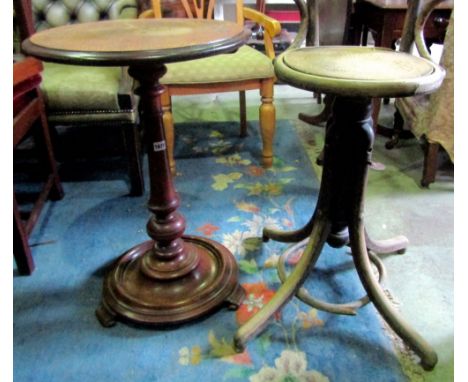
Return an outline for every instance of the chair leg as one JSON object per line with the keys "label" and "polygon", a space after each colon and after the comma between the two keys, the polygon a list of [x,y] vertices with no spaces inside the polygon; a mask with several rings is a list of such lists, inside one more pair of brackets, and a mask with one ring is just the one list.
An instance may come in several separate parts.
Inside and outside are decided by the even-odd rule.
{"label": "chair leg", "polygon": [[172,175],[176,175],[176,166],[174,156],[174,143],[175,139],[174,132],[174,123],[173,119],[171,98],[167,90],[161,94],[161,101],[163,113],[163,123],[165,135],[167,152],[169,163],[170,168]]}
{"label": "chair leg", "polygon": [[387,141],[385,145],[386,149],[392,149],[397,146],[400,140],[402,132],[403,132],[404,120],[401,114],[397,108],[394,114],[394,121],[392,138],[388,141]]}
{"label": "chair leg", "polygon": [[139,196],[143,195],[144,189],[144,182],[142,166],[142,157],[141,142],[137,124],[127,124],[122,127],[124,136],[125,146],[128,158],[130,186],[130,195],[135,196]]}
{"label": "chair leg", "polygon": [[382,100],[381,98],[373,98],[372,100],[372,104],[373,112],[372,110],[373,127],[374,133],[377,134],[378,130],[378,123],[381,106]]}
{"label": "chair leg", "polygon": [[245,91],[239,91],[239,95],[240,115],[240,137],[243,137],[242,138],[247,136],[247,127],[246,106],[246,96]]}
{"label": "chair leg", "polygon": [[23,224],[21,218],[18,206],[14,195],[13,218],[13,252],[15,260],[17,265],[18,271],[21,275],[31,275],[35,268],[34,262],[29,245],[28,241],[28,237]]}
{"label": "chair leg", "polygon": [[44,147],[44,159],[49,169],[49,174],[52,174],[53,178],[53,184],[49,193],[49,198],[52,200],[59,200],[63,198],[64,192],[60,180],[57,167],[57,163],[55,157],[51,138],[50,131],[44,107],[44,103],[41,103],[43,110],[40,117],[41,123],[42,134],[40,135],[40,139],[43,144],[41,147]]}
{"label": "chair leg", "polygon": [[322,93],[316,92],[315,91],[314,96],[317,100],[317,104],[320,104],[318,105],[322,104]]}
{"label": "chair leg", "polygon": [[260,93],[261,93],[261,104],[259,114],[261,135],[262,135],[263,148],[262,153],[262,163],[265,168],[271,167],[273,163],[273,142],[276,124],[276,113],[273,101],[274,85],[274,79],[269,79],[262,81]]}
{"label": "chair leg", "polygon": [[438,143],[428,142],[428,146],[425,150],[423,170],[423,175],[421,181],[421,186],[426,188],[435,181],[436,173],[438,165],[438,157],[439,145]]}

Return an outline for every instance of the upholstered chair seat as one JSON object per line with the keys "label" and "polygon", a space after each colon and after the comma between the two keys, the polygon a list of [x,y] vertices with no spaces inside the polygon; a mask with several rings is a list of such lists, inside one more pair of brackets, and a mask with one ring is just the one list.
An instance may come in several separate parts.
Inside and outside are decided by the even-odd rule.
{"label": "upholstered chair seat", "polygon": [[267,78],[274,76],[274,70],[270,59],[263,53],[249,46],[243,46],[237,52],[230,54],[225,54],[199,59],[169,64],[167,66],[167,72],[161,79],[161,84],[188,84],[229,82]]}
{"label": "upholstered chair seat", "polygon": [[52,106],[54,110],[66,110],[70,109],[85,110],[107,109],[108,110],[118,110],[119,106],[117,97],[118,87],[121,75],[121,69],[113,67],[109,68],[101,67],[88,67],[65,65],[50,63],[43,63],[47,73],[43,76],[43,87],[47,103]]}

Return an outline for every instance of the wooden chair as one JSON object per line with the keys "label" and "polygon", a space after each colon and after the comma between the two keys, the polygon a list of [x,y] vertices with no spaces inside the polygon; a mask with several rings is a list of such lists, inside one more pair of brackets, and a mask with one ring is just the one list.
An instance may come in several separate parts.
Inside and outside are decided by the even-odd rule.
{"label": "wooden chair", "polygon": [[[265,54],[248,46],[243,46],[235,53],[171,64],[167,64],[167,72],[161,80],[168,90],[162,95],[163,119],[171,171],[175,173],[174,148],[174,125],[171,107],[171,96],[234,91],[239,91],[240,107],[240,136],[246,136],[247,132],[245,90],[260,89],[261,103],[259,112],[260,128],[263,143],[262,158],[263,166],[270,167],[273,162],[273,142],[275,130],[275,108],[273,102],[273,97],[275,78],[272,62],[275,55],[272,38],[280,33],[281,27],[279,22],[253,9],[243,7],[243,0],[236,0],[236,23],[243,24],[246,19],[261,25],[264,29]],[[215,4],[215,0],[199,1],[192,0],[180,0],[188,18],[213,18]],[[160,0],[152,0],[152,8],[142,13],[141,18],[162,17]]]}
{"label": "wooden chair", "polygon": [[[82,66],[75,66],[52,63],[44,63],[43,79],[41,84],[50,127],[76,127],[89,130],[107,126],[111,126],[121,130],[123,144],[129,171],[130,194],[136,196],[143,195],[144,185],[141,157],[143,156],[137,106],[137,99],[133,92],[133,79],[127,74],[127,68]],[[121,18],[136,18],[137,14],[136,5],[138,0],[83,0],[77,1],[55,0],[14,0],[15,15],[17,19],[21,41],[38,31],[71,23],[78,23]],[[82,150],[77,150],[77,155],[82,155]],[[62,153],[70,156],[70,152]],[[57,146],[58,152],[61,146]]]}
{"label": "wooden chair", "polygon": [[[415,137],[424,141],[424,158],[423,173],[420,184],[425,188],[435,181],[438,164],[438,155],[441,145],[448,154],[453,163],[454,157],[454,49],[453,43],[454,39],[453,11],[444,41],[444,48],[440,64],[446,71],[446,76],[441,86],[436,92],[431,94],[399,99],[395,101],[394,133],[392,139],[386,143],[386,148],[391,149],[398,145],[405,126]],[[424,27],[436,5],[444,2],[444,0],[432,0],[423,5],[419,4],[417,13],[409,15],[408,24],[405,28],[402,41],[401,50],[409,52],[414,42],[420,56],[430,60],[431,56],[426,47],[424,36]],[[409,27],[414,24],[414,28]]]}
{"label": "wooden chair", "polygon": [[47,197],[55,201],[63,197],[63,192],[59,177],[51,143],[45,108],[40,88],[42,65],[40,61],[32,58],[28,58],[13,65],[13,109],[14,113],[13,128],[13,150],[31,132],[35,133],[35,143],[47,170],[46,179],[26,222],[22,219],[15,192],[13,198],[13,251],[19,273],[30,275],[35,267],[28,239],[38,219]]}

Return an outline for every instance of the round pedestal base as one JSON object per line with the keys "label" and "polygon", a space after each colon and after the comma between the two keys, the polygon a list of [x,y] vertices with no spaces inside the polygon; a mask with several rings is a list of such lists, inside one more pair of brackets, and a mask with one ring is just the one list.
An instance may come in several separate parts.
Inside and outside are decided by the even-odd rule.
{"label": "round pedestal base", "polygon": [[179,324],[201,317],[224,305],[234,309],[238,307],[243,300],[245,293],[238,283],[238,269],[235,259],[228,249],[216,242],[206,238],[191,236],[183,236],[186,251],[197,251],[200,259],[198,265],[194,270],[182,277],[170,280],[160,280],[146,276],[140,269],[140,261],[153,249],[153,241],[147,241],[132,248],[118,259],[115,266],[107,276],[104,282],[102,303],[95,312],[102,326],[113,326],[117,319],[139,324],[164,326]]}

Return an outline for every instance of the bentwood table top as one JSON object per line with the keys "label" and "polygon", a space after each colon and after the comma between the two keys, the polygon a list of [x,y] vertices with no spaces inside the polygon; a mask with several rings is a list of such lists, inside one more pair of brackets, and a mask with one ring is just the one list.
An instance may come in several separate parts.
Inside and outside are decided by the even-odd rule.
{"label": "bentwood table top", "polygon": [[144,127],[149,162],[150,190],[148,205],[151,216],[146,227],[150,239],[131,248],[116,261],[104,281],[102,301],[95,313],[103,326],[113,326],[117,319],[140,324],[168,326],[190,321],[212,312],[223,305],[234,308],[240,306],[245,294],[238,282],[238,268],[234,257],[227,248],[212,240],[198,236],[183,235],[186,225],[184,217],[176,211],[180,202],[172,180],[168,160],[160,97],[166,89],[158,81],[166,73],[165,63],[195,59],[234,51],[246,42],[250,34],[240,25],[230,22],[196,19],[134,19],[77,24],[54,28],[37,33],[23,43],[24,52],[44,60],[66,64],[101,66],[129,66],[129,74],[139,82],[137,92],[140,96],[141,123]]}
{"label": "bentwood table top", "polygon": [[222,21],[197,19],[126,19],[118,20],[72,24],[39,32],[24,42],[22,46],[25,52],[47,61],[62,63],[98,66],[120,66],[145,63],[166,63],[204,57],[227,52],[234,51],[244,44],[250,34],[241,26],[235,23]]}

